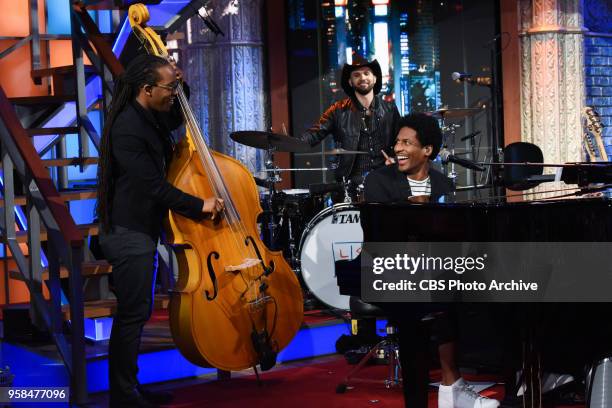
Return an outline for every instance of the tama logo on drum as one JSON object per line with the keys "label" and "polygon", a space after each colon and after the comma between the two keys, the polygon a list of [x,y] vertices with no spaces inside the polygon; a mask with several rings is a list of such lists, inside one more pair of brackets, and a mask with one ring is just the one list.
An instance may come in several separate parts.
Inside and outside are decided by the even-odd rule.
{"label": "tama logo on drum", "polygon": [[356,212],[348,212],[346,213],[341,213],[333,214],[332,217],[332,224],[347,224],[360,223],[360,214]]}

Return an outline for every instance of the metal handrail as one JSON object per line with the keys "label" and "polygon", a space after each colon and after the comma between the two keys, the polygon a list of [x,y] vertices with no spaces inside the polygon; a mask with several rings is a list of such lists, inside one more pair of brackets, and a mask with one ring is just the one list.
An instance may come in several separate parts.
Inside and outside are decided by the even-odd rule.
{"label": "metal handrail", "polygon": [[[95,129],[91,124],[87,116],[87,108],[85,90],[85,77],[83,57],[84,50],[93,63],[101,78],[104,85],[104,107],[109,106],[112,92],[109,84],[113,76],[117,76],[123,72],[123,67],[114,54],[111,47],[106,41],[84,6],[79,0],[73,0],[70,11],[73,59],[76,70],[76,79],[77,101],[76,107],[77,115],[77,124],[80,129],[79,136],[79,156],[89,156],[89,148],[88,139],[93,141],[94,145],[99,149],[100,138]],[[91,43],[97,55],[90,48]]]}
{"label": "metal handrail", "polygon": [[115,55],[112,50],[112,48],[104,38],[104,35],[100,32],[98,27],[87,11],[86,8],[78,4],[74,4],[73,9],[78,21],[83,29],[87,37],[98,53],[100,58],[109,69],[114,78],[124,72],[124,68]]}
{"label": "metal handrail", "polygon": [[14,51],[18,49],[32,40],[32,35],[28,35],[30,36],[18,38],[20,37],[15,38],[11,38],[11,40],[14,40],[18,41],[14,44],[8,47],[0,53],[0,59],[4,58],[5,57]]}
{"label": "metal handrail", "polygon": [[[3,231],[3,239],[8,246],[29,289],[34,321],[43,324],[49,330],[70,373],[72,394],[71,399],[74,403],[85,404],[87,399],[87,389],[84,332],[84,318],[81,270],[83,258],[84,241],[67,207],[64,203],[25,130],[22,126],[14,109],[0,85],[0,142],[2,146],[2,164],[5,181],[4,199],[5,203],[0,225]],[[15,226],[13,168],[25,183],[28,223],[28,241],[29,255],[27,259],[17,241]],[[70,294],[71,332],[70,339],[63,333],[59,274],[60,264],[65,265],[69,272]],[[48,242],[50,305],[45,299],[42,293],[42,273],[40,259],[40,230],[41,220],[47,230]]]}
{"label": "metal handrail", "polygon": [[3,39],[14,40],[18,41],[1,52],[0,53],[0,60],[26,44],[30,43],[31,68],[32,70],[40,68],[40,40],[41,38],[39,30],[38,13],[38,0],[29,0],[29,22],[30,34],[25,37],[4,37]]}
{"label": "metal handrail", "polygon": [[[88,400],[84,335],[84,312],[81,269],[85,250],[83,237],[55,186],[2,88],[0,86],[0,142],[2,149],[2,166],[5,177],[4,208],[0,217],[0,227],[3,232],[3,238],[11,252],[30,293],[33,323],[46,328],[52,336],[70,374],[71,388],[71,401],[76,404],[85,404]],[[80,156],[87,155],[87,138],[91,139],[98,149],[99,137],[88,118],[84,91],[85,79],[82,51],[86,51],[105,84],[105,107],[110,103],[112,78],[123,72],[123,67],[95,23],[84,7],[71,1],[71,19],[73,51],[77,77],[77,121],[80,127]],[[26,187],[26,209],[28,228],[28,258],[24,254],[16,239],[13,169],[17,170]],[[30,15],[30,34],[0,53],[0,57],[7,55],[29,42],[35,52],[32,56],[32,68],[40,66],[40,56],[36,46],[42,36],[38,31],[37,16]],[[71,334],[69,338],[63,333],[63,317],[61,303],[60,265],[65,265],[69,272]],[[46,252],[49,263],[49,278],[48,282],[50,301],[45,300],[42,291],[42,279],[40,233],[41,224],[46,227],[49,244]]]}

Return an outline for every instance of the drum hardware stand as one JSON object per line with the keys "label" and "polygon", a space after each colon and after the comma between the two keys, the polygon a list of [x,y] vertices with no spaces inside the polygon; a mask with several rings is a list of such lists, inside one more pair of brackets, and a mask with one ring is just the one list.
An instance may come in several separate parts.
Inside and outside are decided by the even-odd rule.
{"label": "drum hardware stand", "polygon": [[[364,183],[365,177],[362,177],[362,180],[359,185],[358,182],[353,180],[348,180],[344,176],[342,179],[342,183],[344,195],[343,203],[352,204],[361,201],[360,198],[365,188]],[[351,193],[351,186],[354,186],[354,190],[352,191],[353,195],[352,197]]]}
{"label": "drum hardware stand", "polygon": [[335,317],[338,319],[342,320],[346,323],[351,323],[351,318],[347,313],[345,310],[331,307],[327,307],[324,311],[330,315]]}
{"label": "drum hardware stand", "polygon": [[[478,157],[478,152],[477,152],[475,139],[482,131],[475,131],[461,138],[460,141],[464,141],[469,140],[470,149],[469,150],[469,154],[471,155],[470,160],[476,161]],[[468,168],[468,174],[467,181],[471,178],[471,182],[473,186],[478,186],[478,177],[476,173],[472,170]],[[476,200],[480,199],[480,190],[476,188],[473,190]],[[491,171],[488,168],[487,171]]]}
{"label": "drum hardware stand", "polygon": [[365,186],[365,177],[364,177],[362,182],[357,186],[357,202],[364,202],[365,199],[364,198],[365,192],[364,194]]}
{"label": "drum hardware stand", "polygon": [[278,171],[274,163],[274,148],[270,143],[266,151],[266,158],[265,162],[266,174],[266,181],[268,185],[268,215],[267,226],[269,233],[270,240],[269,245],[270,248],[276,248],[275,245],[277,230],[279,225],[276,221],[274,212],[273,211],[273,203],[276,192],[275,187],[275,183],[282,181]]}
{"label": "drum hardware stand", "polygon": [[296,242],[294,238],[291,217],[288,217],[288,232],[289,242],[288,242],[290,257],[289,262],[300,283],[303,294],[303,304],[304,310],[314,310],[318,308],[318,301],[314,297],[303,280],[301,269],[301,263],[298,255],[298,251],[296,246]]}
{"label": "drum hardware stand", "polygon": [[344,177],[342,178],[342,182],[344,193],[344,198],[343,202],[348,204],[352,203],[352,199],[349,193],[350,181],[347,181],[346,177]]}
{"label": "drum hardware stand", "polygon": [[[456,129],[462,126],[459,124],[451,124],[447,125],[443,122],[445,122],[444,116],[442,116],[442,128],[445,133],[444,142],[442,149],[447,149],[449,140],[450,138],[450,149],[451,155],[455,155],[455,139]],[[455,164],[451,162],[450,165],[450,172],[448,172],[448,164],[444,165],[446,174],[452,181],[453,186],[455,189],[457,182],[456,183],[457,175]],[[450,137],[447,136],[450,135]]]}
{"label": "drum hardware stand", "polygon": [[293,236],[292,223],[290,216],[288,219],[288,229],[289,243],[290,263],[295,272],[299,272],[299,260],[297,257],[297,252],[296,247],[295,240]]}
{"label": "drum hardware stand", "polygon": [[303,280],[301,273],[301,263],[298,256],[298,252],[293,234],[293,227],[291,219],[291,215],[287,217],[288,223],[288,237],[289,257],[290,255],[289,264],[296,275],[302,289],[303,297],[303,304],[304,310],[313,310],[318,307],[317,300],[313,298],[312,294]]}

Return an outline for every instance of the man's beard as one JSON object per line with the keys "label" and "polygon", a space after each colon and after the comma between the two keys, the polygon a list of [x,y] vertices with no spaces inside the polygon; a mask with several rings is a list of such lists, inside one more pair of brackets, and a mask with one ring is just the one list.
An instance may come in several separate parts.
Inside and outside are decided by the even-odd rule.
{"label": "man's beard", "polygon": [[354,88],[356,92],[364,96],[368,94],[373,90],[374,86],[375,85],[371,85],[366,88],[362,89],[363,88]]}

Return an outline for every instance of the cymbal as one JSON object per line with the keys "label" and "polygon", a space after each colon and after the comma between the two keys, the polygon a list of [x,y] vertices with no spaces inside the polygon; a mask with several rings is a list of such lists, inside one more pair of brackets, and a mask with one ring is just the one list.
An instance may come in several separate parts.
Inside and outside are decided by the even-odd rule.
{"label": "cymbal", "polygon": [[272,183],[273,186],[274,182],[254,176],[253,177],[256,185],[262,187],[269,188]]}
{"label": "cymbal", "polygon": [[443,108],[436,111],[428,112],[424,112],[427,114],[437,119],[459,119],[471,116],[481,111],[481,108]]}
{"label": "cymbal", "polygon": [[302,152],[311,150],[310,145],[296,138],[287,135],[261,131],[237,131],[230,134],[231,139],[239,143],[256,148],[265,149],[273,148],[279,151],[290,152]]}
{"label": "cymbal", "polygon": [[328,155],[339,155],[360,154],[368,154],[368,152],[364,151],[353,151],[347,150],[340,148],[335,148],[333,149],[321,152],[320,151],[316,152],[310,152],[302,154],[304,155],[319,155],[323,153],[323,154]]}

